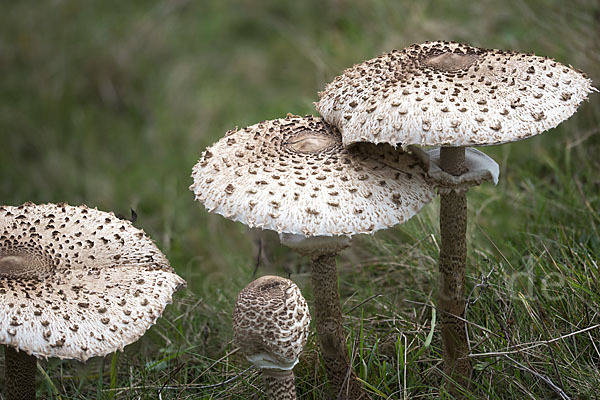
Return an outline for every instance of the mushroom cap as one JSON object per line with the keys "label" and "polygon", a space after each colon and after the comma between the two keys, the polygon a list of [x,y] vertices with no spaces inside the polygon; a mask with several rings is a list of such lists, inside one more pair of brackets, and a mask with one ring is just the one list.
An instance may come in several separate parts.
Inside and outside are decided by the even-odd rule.
{"label": "mushroom cap", "polygon": [[307,340],[309,332],[310,316],[308,306],[297,285],[291,280],[276,276],[264,276],[252,282],[239,293],[233,312],[233,326],[234,340],[251,363],[259,368],[286,370],[290,370],[296,365],[299,356]]}
{"label": "mushroom cap", "polygon": [[509,51],[479,48],[455,42],[437,41],[413,45],[400,51],[394,50],[347,69],[325,88],[316,107],[325,120],[339,128],[345,145],[363,141],[396,145],[473,146],[500,144],[519,140],[536,135],[554,127],[575,113],[579,105],[594,88],[584,73],[549,58]]}
{"label": "mushroom cap", "polygon": [[215,212],[235,221],[240,221],[249,226],[305,236],[332,236],[374,232],[408,220],[434,197],[434,190],[417,158],[387,145],[362,144],[351,149],[343,148],[340,132],[317,117],[299,117],[289,116],[285,119],[265,121],[241,130],[229,131],[226,136],[205,151],[193,170],[194,183],[189,187],[210,212]]}
{"label": "mushroom cap", "polygon": [[166,258],[142,230],[136,228],[128,221],[119,219],[113,214],[82,206],[27,203],[17,207],[0,205],[0,342],[37,357],[54,357],[84,361],[91,357],[100,356],[119,350],[140,338],[155,322],[172,299],[173,293],[185,285],[185,281],[174,273]]}

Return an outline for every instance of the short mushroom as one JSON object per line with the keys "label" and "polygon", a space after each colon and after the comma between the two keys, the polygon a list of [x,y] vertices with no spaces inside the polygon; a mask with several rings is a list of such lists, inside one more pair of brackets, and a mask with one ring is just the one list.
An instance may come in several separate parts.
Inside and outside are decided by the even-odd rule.
{"label": "short mushroom", "polygon": [[316,326],[324,362],[332,388],[344,398],[356,399],[363,395],[350,364],[343,329],[335,260],[338,252],[350,245],[350,235],[370,233],[407,221],[435,196],[433,186],[429,183],[418,159],[412,155],[395,149],[388,145],[377,146],[365,143],[352,150],[344,149],[339,131],[314,116],[296,117],[289,115],[284,119],[265,121],[244,129],[231,131],[222,139],[206,150],[193,171],[194,184],[189,187],[208,210],[253,227],[273,230],[280,233],[283,243],[312,258],[313,264],[312,277],[315,299]]}
{"label": "short mushroom", "polygon": [[310,316],[308,306],[297,285],[291,280],[276,276],[264,276],[252,282],[239,293],[233,312],[233,323],[234,341],[240,348],[242,352],[255,367],[261,369],[269,399],[278,400],[296,400],[295,380],[293,368],[298,362],[300,354],[306,344],[309,332]]}
{"label": "short mushroom", "polygon": [[442,312],[442,333],[445,357],[445,372],[463,385],[468,381],[471,372],[464,325],[459,318],[464,314],[465,302],[466,220],[466,188],[453,185],[449,175],[459,176],[465,172],[465,146],[480,146],[506,143],[531,137],[554,127],[574,114],[580,104],[594,88],[584,73],[548,58],[508,51],[478,48],[455,42],[436,41],[413,45],[401,51],[395,50],[350,68],[325,87],[316,106],[325,120],[339,129],[345,145],[360,142],[387,143],[405,148],[410,145],[442,146],[439,158],[441,169],[447,173],[439,182],[449,190],[441,192],[440,228],[442,241],[439,264],[441,279],[438,306]]}
{"label": "short mushroom", "polygon": [[5,345],[7,399],[35,399],[36,358],[53,357],[85,361],[91,357],[100,356],[119,350],[140,338],[155,322],[172,299],[173,293],[185,285],[184,280],[175,274],[165,257],[143,231],[109,213],[83,206],[75,207],[64,204],[48,204],[38,205],[27,203],[17,207],[0,205],[0,343]]}

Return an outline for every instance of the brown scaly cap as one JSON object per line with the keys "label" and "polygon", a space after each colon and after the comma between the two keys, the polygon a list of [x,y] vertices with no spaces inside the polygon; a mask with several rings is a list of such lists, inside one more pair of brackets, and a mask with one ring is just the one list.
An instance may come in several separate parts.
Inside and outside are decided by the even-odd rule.
{"label": "brown scaly cap", "polygon": [[85,206],[75,207],[63,204],[50,204],[38,205],[27,203],[18,207],[0,206],[0,342],[37,357],[54,357],[84,361],[91,357],[102,356],[120,349],[140,338],[162,313],[175,291],[185,285],[184,280],[175,274],[164,255],[144,232],[136,228],[128,221],[118,219],[114,214],[91,209]]}
{"label": "brown scaly cap", "polygon": [[241,130],[229,131],[225,137],[206,150],[193,170],[194,183],[189,187],[207,209],[250,226],[273,230],[278,232],[312,236],[352,235],[359,233],[371,233],[408,220],[434,197],[433,186],[426,181],[425,174],[417,158],[388,146],[364,144],[353,149],[344,149],[339,131],[315,117],[299,117],[289,116],[285,119],[265,121]]}
{"label": "brown scaly cap", "polygon": [[556,126],[575,112],[580,104],[594,88],[584,73],[545,57],[500,50],[479,48],[453,42],[436,41],[413,45],[403,50],[386,53],[348,69],[325,88],[316,107],[325,120],[339,128],[345,145],[363,141],[396,145],[470,146],[491,145],[515,141],[536,135]]}
{"label": "brown scaly cap", "polygon": [[239,293],[233,312],[233,322],[234,340],[249,361],[259,368],[290,370],[298,362],[298,358],[307,340],[309,332],[310,316],[307,304],[296,284],[290,280],[276,276],[264,276],[252,282]]}

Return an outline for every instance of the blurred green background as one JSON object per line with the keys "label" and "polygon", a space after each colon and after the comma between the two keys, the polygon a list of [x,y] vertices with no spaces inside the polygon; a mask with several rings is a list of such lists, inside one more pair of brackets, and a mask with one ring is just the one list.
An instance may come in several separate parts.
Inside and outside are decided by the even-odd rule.
{"label": "blurred green background", "polygon": [[[3,204],[17,205],[26,201],[80,203],[126,215],[132,207],[138,214],[137,226],[145,229],[170,259],[175,269],[189,282],[189,287],[152,332],[142,339],[142,352],[126,352],[114,372],[116,381],[97,377],[96,364],[80,378],[65,379],[66,362],[45,365],[55,386],[45,383],[46,396],[109,396],[117,388],[138,382],[211,383],[236,372],[219,360],[231,348],[229,318],[236,293],[251,280],[259,245],[265,247],[259,273],[291,274],[311,300],[307,261],[278,246],[276,236],[249,231],[241,225],[207,213],[189,190],[191,169],[205,148],[230,129],[291,114],[313,114],[318,91],[346,68],[386,51],[426,40],[456,40],[483,47],[501,48],[546,55],[586,71],[598,87],[600,80],[600,0],[418,1],[349,0],[257,1],[202,0],[136,1],[21,0],[0,2],[0,199]],[[558,336],[598,323],[599,190],[600,104],[597,93],[575,116],[550,133],[523,142],[483,149],[501,164],[501,181],[497,188],[487,184],[470,192],[470,243],[469,290],[479,282],[479,275],[490,273],[498,293],[514,295],[540,290],[545,275],[556,272],[572,297],[553,302],[515,305],[510,315],[518,333],[487,345],[539,340],[545,334]],[[376,347],[371,365],[359,356],[362,377],[390,398],[400,398],[398,383],[406,395],[438,395],[440,344],[437,334],[428,352],[417,354],[404,382],[394,369],[399,365],[397,339],[409,336],[418,348],[432,324],[431,309],[404,300],[428,304],[436,298],[437,200],[409,223],[371,238],[359,238],[340,260],[342,300],[346,311],[377,293],[382,295],[364,307],[364,314],[385,316],[383,326],[355,314],[349,317],[349,337],[356,337],[359,327],[373,329],[363,342],[374,344],[383,336],[391,343],[390,355]],[[598,382],[597,330],[586,331],[584,343],[556,350],[566,358],[544,352],[532,367],[562,385],[566,391],[588,399]],[[481,384],[475,396],[544,398],[557,393],[533,374],[489,360],[477,365]],[[233,386],[207,390],[183,388],[168,393],[175,398],[201,395],[205,398],[247,398],[260,392],[254,374]],[[313,362],[317,352],[312,342],[300,367],[300,391],[309,398],[322,398],[324,374]],[[501,332],[503,323],[492,321],[500,301],[492,294],[472,317],[478,324]],[[155,388],[119,391],[117,397],[156,396]],[[524,290],[512,272],[534,271],[525,276]],[[391,379],[380,370],[394,367]],[[502,383],[520,371],[515,383]],[[233,356],[233,364],[245,365],[240,357]],[[558,323],[545,317],[559,313]]]}

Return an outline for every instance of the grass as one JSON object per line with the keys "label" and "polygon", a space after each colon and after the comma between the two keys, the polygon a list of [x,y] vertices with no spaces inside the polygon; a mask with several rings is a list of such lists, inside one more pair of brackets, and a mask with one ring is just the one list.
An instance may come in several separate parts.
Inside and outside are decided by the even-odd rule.
{"label": "grass", "polygon": [[[137,224],[152,236],[190,286],[140,341],[127,347],[124,352],[82,364],[51,359],[40,363],[38,395],[51,399],[242,399],[263,397],[259,373],[252,369],[231,383],[220,385],[249,366],[231,343],[230,317],[236,293],[252,279],[259,237],[266,250],[259,274],[291,275],[311,303],[310,264],[278,244],[275,234],[254,232],[203,210],[188,190],[191,168],[204,149],[231,128],[293,113],[312,114],[317,91],[348,66],[386,51],[426,40],[453,39],[487,47],[507,48],[547,55],[585,70],[598,86],[600,79],[600,3],[585,0],[483,1],[351,2],[343,0],[290,2],[266,1],[259,7],[250,1],[176,1],[85,2],[56,0],[47,2],[19,1],[4,6],[0,18],[0,137],[0,195],[4,204],[65,201],[123,213],[134,207],[139,216]],[[499,186],[484,185],[469,192],[468,323],[476,384],[466,398],[559,398],[562,390],[569,398],[594,399],[600,384],[600,256],[599,103],[597,93],[569,120],[550,133],[523,142],[483,149],[502,165]],[[435,310],[439,232],[437,199],[407,224],[370,237],[358,237],[339,259],[340,284],[349,348],[357,373],[375,399],[450,397],[441,387],[441,346]],[[327,385],[313,333],[296,371],[301,398],[326,399]]]}

